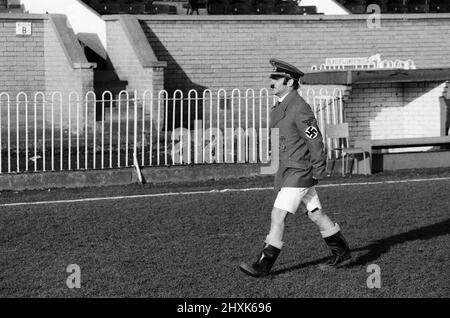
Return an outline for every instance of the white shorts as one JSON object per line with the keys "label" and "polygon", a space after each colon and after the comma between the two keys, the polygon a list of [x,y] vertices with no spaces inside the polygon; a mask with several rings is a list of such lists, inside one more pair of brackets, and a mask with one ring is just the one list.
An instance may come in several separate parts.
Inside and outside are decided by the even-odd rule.
{"label": "white shorts", "polygon": [[279,192],[275,201],[274,206],[279,209],[295,214],[297,210],[301,207],[302,212],[314,211],[316,209],[321,209],[322,207],[318,196],[314,186],[309,188],[303,188],[283,187]]}

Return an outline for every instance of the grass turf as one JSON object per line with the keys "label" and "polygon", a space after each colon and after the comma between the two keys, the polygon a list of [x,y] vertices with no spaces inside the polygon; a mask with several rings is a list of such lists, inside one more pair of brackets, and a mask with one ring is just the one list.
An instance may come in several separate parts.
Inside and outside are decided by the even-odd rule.
{"label": "grass turf", "polygon": [[[0,207],[0,296],[7,297],[200,297],[449,297],[450,293],[448,240],[450,235],[450,180],[437,181],[330,187],[319,188],[318,192],[325,210],[341,226],[356,259],[352,267],[334,272],[322,272],[317,267],[329,254],[319,232],[305,215],[288,216],[283,250],[270,276],[260,279],[250,278],[238,270],[240,261],[253,261],[260,250],[269,228],[270,212],[274,197],[273,191],[233,192],[146,198],[127,200],[84,202],[48,205],[34,205],[14,207]],[[58,189],[55,193],[32,192],[33,199],[87,196],[98,196],[94,193]],[[67,274],[66,269],[69,264],[78,264],[81,268],[81,289],[69,289],[66,285]],[[381,267],[381,289],[368,289],[366,282],[368,277],[367,266],[375,263]],[[189,191],[211,187],[198,185],[198,188],[178,187],[176,191]],[[119,195],[132,194],[134,187],[122,187]],[[111,195],[119,192],[119,188],[98,191]],[[269,179],[264,179],[258,185],[272,186]],[[28,197],[26,193],[20,195],[22,199]],[[247,182],[241,181],[239,185],[245,186]]]}

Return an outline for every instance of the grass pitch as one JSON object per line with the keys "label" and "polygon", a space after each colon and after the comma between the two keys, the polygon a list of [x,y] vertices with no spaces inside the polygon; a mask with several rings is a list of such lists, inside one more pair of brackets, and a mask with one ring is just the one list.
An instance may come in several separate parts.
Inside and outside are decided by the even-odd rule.
{"label": "grass pitch", "polygon": [[[325,211],[341,226],[356,260],[351,267],[333,272],[321,272],[317,265],[330,255],[314,224],[304,215],[288,216],[283,249],[269,277],[258,279],[246,276],[237,268],[241,261],[254,261],[269,229],[270,213],[275,194],[269,189],[240,192],[217,192],[196,194],[34,205],[0,206],[0,297],[235,297],[239,298],[280,297],[287,298],[310,297],[449,297],[450,179],[413,182],[407,180],[420,178],[449,177],[450,171],[445,170],[432,174],[419,175],[412,173],[353,178],[338,178],[327,180],[317,189]],[[233,188],[271,187],[273,178],[256,179],[162,187],[132,185],[128,187],[120,187],[0,193],[0,204],[141,194]],[[69,289],[65,283],[69,275],[65,270],[70,263],[81,267],[81,288]],[[370,264],[377,264],[381,270],[381,288],[368,288],[367,281],[371,272],[366,271]],[[368,184],[327,186],[333,183],[381,182]],[[406,181],[398,183],[384,183],[389,180]]]}

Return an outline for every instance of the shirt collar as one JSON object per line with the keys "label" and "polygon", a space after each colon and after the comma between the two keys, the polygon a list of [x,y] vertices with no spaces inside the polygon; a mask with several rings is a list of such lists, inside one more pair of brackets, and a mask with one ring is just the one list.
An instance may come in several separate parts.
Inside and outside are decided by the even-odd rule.
{"label": "shirt collar", "polygon": [[281,97],[278,98],[278,102],[281,103],[289,94],[289,92],[287,93]]}

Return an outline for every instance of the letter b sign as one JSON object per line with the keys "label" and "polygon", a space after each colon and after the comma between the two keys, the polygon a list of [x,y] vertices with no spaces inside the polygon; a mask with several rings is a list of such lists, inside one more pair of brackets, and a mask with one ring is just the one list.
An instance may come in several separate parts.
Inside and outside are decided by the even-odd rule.
{"label": "letter b sign", "polygon": [[32,32],[32,24],[29,22],[17,22],[16,25],[16,36],[31,36]]}

